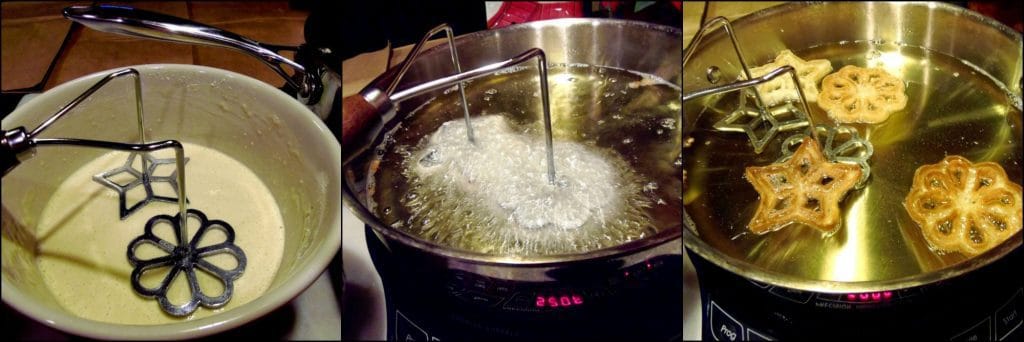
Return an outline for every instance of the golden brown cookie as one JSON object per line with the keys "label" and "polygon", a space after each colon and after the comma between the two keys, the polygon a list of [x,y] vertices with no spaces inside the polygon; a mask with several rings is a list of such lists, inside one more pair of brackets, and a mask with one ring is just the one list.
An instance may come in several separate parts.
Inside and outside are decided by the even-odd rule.
{"label": "golden brown cookie", "polygon": [[1002,167],[996,163],[988,162],[973,164],[962,156],[948,156],[938,163],[921,166],[916,170],[911,190],[903,203],[911,217],[920,227],[925,238],[934,248],[945,251],[956,251],[971,257],[992,248],[1022,229],[1022,187],[1010,181]]}
{"label": "golden brown cookie", "polygon": [[828,113],[831,118],[840,123],[879,123],[885,121],[894,112],[901,110],[906,106],[907,100],[903,81],[880,68],[865,68],[849,65],[842,68],[837,72],[826,76],[822,82],[822,88],[817,104]]}
{"label": "golden brown cookie", "polygon": [[761,197],[753,219],[749,222],[748,227],[754,233],[761,234],[779,229],[792,223],[800,223],[828,233],[834,232],[838,227],[841,213],[839,203],[850,189],[857,183],[862,171],[858,166],[847,164],[830,162],[826,160],[818,143],[807,136],[791,159],[782,164],[777,163],[762,167],[746,167],[744,176],[754,187]]}
{"label": "golden brown cookie", "polygon": [[[833,69],[829,61],[824,59],[805,61],[788,50],[781,50],[774,60],[767,64],[749,69],[753,77],[760,77],[780,67],[787,65],[794,67],[801,85],[801,87],[808,102],[815,102],[819,93],[817,83]],[[799,96],[790,76],[781,76],[771,81],[757,86],[755,86],[766,106],[772,106],[788,100],[799,101]],[[742,74],[739,79],[746,79]]]}

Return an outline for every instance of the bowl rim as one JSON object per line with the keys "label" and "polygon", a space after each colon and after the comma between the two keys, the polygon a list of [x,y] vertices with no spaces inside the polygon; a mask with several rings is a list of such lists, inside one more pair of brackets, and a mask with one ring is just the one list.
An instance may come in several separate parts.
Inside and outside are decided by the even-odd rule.
{"label": "bowl rim", "polygon": [[[326,215],[323,222],[329,225],[326,236],[331,237],[323,241],[323,247],[314,251],[307,267],[294,273],[275,287],[268,290],[255,299],[236,308],[206,317],[172,324],[144,325],[116,324],[87,319],[46,305],[38,305],[20,289],[9,282],[5,274],[0,271],[0,283],[3,289],[2,300],[16,310],[51,328],[86,337],[101,339],[170,339],[195,338],[222,332],[242,325],[265,315],[290,301],[311,286],[337,254],[341,244],[341,219],[340,188],[327,188],[327,195],[338,199],[338,207]],[[266,101],[276,101],[295,108],[295,114],[306,118],[322,136],[323,146],[329,153],[328,158],[334,161],[334,184],[341,184],[341,167],[340,145],[322,120],[295,99],[275,88],[252,77],[227,70],[204,66],[183,64],[144,64],[116,68],[97,72],[71,80],[44,92],[24,103],[2,120],[9,124],[13,119],[29,115],[27,110],[33,103],[82,84],[95,82],[102,77],[114,71],[126,68],[134,68],[142,74],[159,70],[183,73],[207,73],[218,74],[253,85]]]}

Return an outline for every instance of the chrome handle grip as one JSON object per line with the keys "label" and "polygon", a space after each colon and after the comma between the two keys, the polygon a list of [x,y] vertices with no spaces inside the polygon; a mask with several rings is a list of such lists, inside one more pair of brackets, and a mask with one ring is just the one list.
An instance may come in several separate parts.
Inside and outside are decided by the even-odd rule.
{"label": "chrome handle grip", "polygon": [[[107,5],[97,6],[71,6],[63,10],[63,17],[99,31],[180,43],[214,46],[234,49],[258,58],[284,78],[289,85],[298,90],[300,100],[307,104],[320,99],[318,93],[323,87],[318,77],[301,65],[282,56],[261,43],[229,31],[168,15],[123,6]],[[280,65],[288,65],[295,70],[298,81],[288,75]]]}

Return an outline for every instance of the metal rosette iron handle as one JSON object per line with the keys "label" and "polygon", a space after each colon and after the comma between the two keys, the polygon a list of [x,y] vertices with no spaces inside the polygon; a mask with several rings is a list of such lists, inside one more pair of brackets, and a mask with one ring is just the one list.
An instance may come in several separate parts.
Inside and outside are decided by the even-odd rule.
{"label": "metal rosette iron handle", "polygon": [[[722,132],[744,132],[748,137],[754,152],[760,154],[771,141],[781,133],[806,127],[805,132],[790,136],[782,145],[782,154],[778,161],[786,161],[793,153],[792,147],[798,144],[804,136],[808,136],[825,149],[826,158],[830,161],[857,165],[863,172],[855,188],[861,188],[865,185],[870,174],[871,167],[868,161],[873,153],[873,148],[870,142],[860,137],[854,128],[847,126],[832,127],[815,125],[811,117],[811,112],[801,84],[795,68],[788,65],[780,67],[758,77],[752,76],[729,20],[723,17],[715,17],[702,27],[696,34],[684,53],[683,62],[684,69],[705,35],[719,24],[723,27],[729,38],[745,79],[724,85],[707,88],[684,94],[682,98],[683,103],[702,97],[749,89],[753,94],[755,108],[746,107],[746,96],[741,96],[737,109],[714,124],[715,130]],[[789,74],[799,97],[799,108],[790,102],[771,108],[765,105],[756,86],[769,82],[785,74]],[[709,81],[716,82],[721,76],[716,74],[717,70],[708,70]],[[768,130],[759,137],[755,129],[762,126],[767,126]],[[827,133],[827,141],[823,142],[818,133]],[[836,136],[848,137],[847,141],[837,141]],[[779,120],[787,115],[791,119]]]}
{"label": "metal rosette iron handle", "polygon": [[[172,316],[183,317],[192,313],[201,305],[210,309],[224,306],[231,298],[233,290],[233,281],[241,276],[246,266],[246,258],[244,252],[234,244],[234,230],[228,223],[217,220],[208,220],[200,210],[188,209],[185,186],[185,158],[183,145],[177,140],[147,142],[145,136],[141,78],[138,70],[126,68],[107,75],[29,132],[24,126],[1,132],[0,149],[4,176],[23,162],[34,156],[38,146],[78,146],[131,152],[125,165],[95,176],[94,180],[119,192],[120,208],[119,216],[122,221],[140,208],[154,201],[174,202],[178,204],[179,214],[173,217],[166,215],[157,215],[147,222],[144,233],[129,244],[127,251],[128,260],[134,268],[131,278],[133,289],[142,296],[156,299],[161,309]],[[43,132],[112,80],[128,76],[133,77],[134,84],[139,143],[129,143],[71,138],[39,138]],[[167,298],[167,290],[178,273],[184,273],[188,279],[191,298],[184,305],[173,305]],[[218,297],[206,297],[198,285],[195,273],[196,267],[218,277],[224,286],[224,292]],[[141,274],[150,268],[170,266],[172,270],[157,288],[146,288],[140,283]],[[152,227],[161,221],[173,225],[178,242],[174,244],[160,239],[152,233]],[[201,259],[214,254],[229,254],[237,260],[237,266],[231,270],[224,270]],[[149,243],[166,252],[167,256],[146,260],[135,257],[135,249],[145,243]],[[199,248],[198,243],[208,229],[219,229],[228,237],[224,242]],[[153,181],[167,181],[175,190],[177,198],[156,196],[152,192]],[[147,197],[131,207],[126,206],[125,194],[128,190],[139,186],[145,187]],[[175,164],[175,172],[164,179],[152,175],[157,164]],[[187,217],[197,218],[202,226],[190,242],[187,235]],[[107,177],[121,173],[128,173],[137,179],[123,186],[110,181]],[[176,156],[172,159],[155,159],[148,153],[172,148]],[[138,154],[142,154],[141,162],[142,170],[136,170],[131,166]]]}

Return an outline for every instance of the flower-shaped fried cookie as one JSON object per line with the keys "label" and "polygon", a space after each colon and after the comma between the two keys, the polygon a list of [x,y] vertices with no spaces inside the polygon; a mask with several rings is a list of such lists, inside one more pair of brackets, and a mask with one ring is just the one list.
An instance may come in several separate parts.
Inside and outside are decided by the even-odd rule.
{"label": "flower-shaped fried cookie", "polygon": [[861,175],[861,169],[855,165],[827,162],[818,143],[810,137],[805,137],[799,148],[788,161],[761,167],[746,167],[744,176],[754,187],[761,197],[753,219],[748,223],[748,227],[753,233],[760,234],[777,230],[792,223],[800,223],[828,233],[834,232],[838,227],[840,215],[839,203],[850,189],[854,187]]}
{"label": "flower-shaped fried cookie", "polygon": [[[819,91],[817,85],[819,81],[833,70],[830,61],[823,59],[806,61],[800,58],[787,49],[780,52],[773,61],[767,64],[749,69],[752,77],[760,77],[782,66],[789,65],[796,70],[806,101],[813,102],[818,98]],[[785,101],[799,101],[799,95],[790,77],[781,77],[755,87],[759,93],[766,106],[772,106]],[[745,79],[744,75],[740,75],[740,79]]]}
{"label": "flower-shaped fried cookie", "polygon": [[956,251],[968,256],[976,255],[994,247],[1022,229],[1022,186],[1010,181],[1002,167],[996,163],[988,162],[973,164],[962,156],[948,156],[938,163],[920,166],[915,172],[912,187],[904,202],[904,206],[914,221],[921,227],[924,237],[933,248],[945,251]]}
{"label": "flower-shaped fried cookie", "polygon": [[[156,215],[147,222],[144,234],[134,239],[128,246],[128,258],[134,268],[131,277],[133,288],[139,294],[148,297],[156,297],[161,308],[167,313],[174,316],[185,316],[195,311],[201,303],[206,308],[217,308],[223,306],[230,300],[233,290],[233,281],[241,276],[246,266],[246,257],[243,251],[234,244],[234,232],[232,227],[225,222],[218,220],[209,220],[200,210],[188,209],[188,216],[199,221],[199,227],[191,241],[181,241],[180,213],[173,217],[166,215]],[[189,301],[181,305],[174,305],[168,298],[168,291],[176,276],[181,272],[185,272],[191,296]],[[222,294],[216,297],[207,296],[199,285],[196,273],[196,267],[221,280],[224,288]],[[148,288],[141,284],[141,277],[147,270],[169,266],[170,271],[157,288]],[[237,266],[231,270],[225,270],[203,259],[221,253],[233,256],[237,262]],[[136,249],[143,244],[151,244],[169,255],[144,260],[136,256]],[[161,222],[172,226],[176,237],[180,241],[175,245],[154,234],[153,229]],[[216,244],[200,247],[200,243],[205,235],[211,229],[221,230],[226,236],[224,241]]]}
{"label": "flower-shaped fried cookie", "polygon": [[822,88],[817,104],[828,113],[831,118],[840,123],[866,123],[871,124],[883,122],[894,112],[901,110],[906,106],[907,98],[903,81],[880,68],[865,68],[849,65],[842,68],[837,72],[826,76],[822,82]]}

